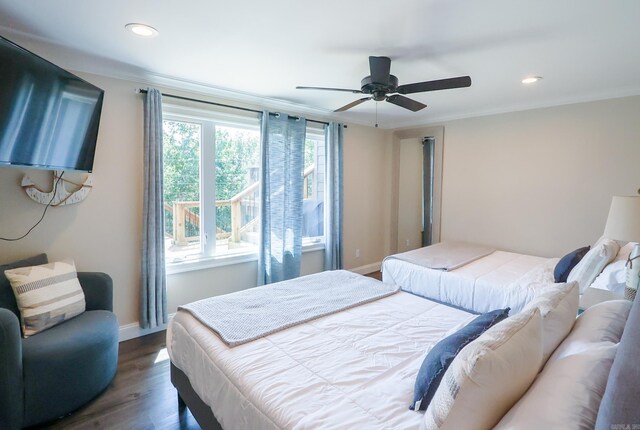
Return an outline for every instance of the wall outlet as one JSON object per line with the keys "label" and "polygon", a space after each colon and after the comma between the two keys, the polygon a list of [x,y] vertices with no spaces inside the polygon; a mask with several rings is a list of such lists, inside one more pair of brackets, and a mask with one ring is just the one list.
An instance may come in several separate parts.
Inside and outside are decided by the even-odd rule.
{"label": "wall outlet", "polygon": [[360,249],[356,249],[355,252],[355,256],[356,258],[360,258]]}
{"label": "wall outlet", "polygon": [[409,245],[410,247],[410,240],[408,239],[405,240],[407,248]]}

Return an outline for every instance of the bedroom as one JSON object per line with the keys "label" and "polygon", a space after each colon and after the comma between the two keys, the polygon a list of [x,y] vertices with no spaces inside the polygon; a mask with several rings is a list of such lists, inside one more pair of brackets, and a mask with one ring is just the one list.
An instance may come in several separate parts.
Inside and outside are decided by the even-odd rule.
{"label": "bedroom", "polygon": [[[265,49],[258,32],[244,38],[231,31],[218,40],[212,53],[203,43],[190,57],[192,67],[205,57],[232,51],[244,72],[240,78],[230,68],[211,78],[207,75],[183,75],[153,59],[164,54],[157,45],[167,42],[170,55],[182,55],[192,41],[186,22],[174,23],[175,10],[168,5],[122,4],[119,15],[108,20],[108,13],[96,5],[81,7],[73,2],[56,1],[45,7],[34,2],[1,2],[0,34],[105,90],[91,195],[80,204],[51,210],[38,228],[20,242],[0,243],[1,263],[45,252],[53,259],[72,257],[80,269],[106,272],[114,279],[114,306],[123,340],[147,334],[138,325],[143,173],[143,96],[134,93],[135,88],[157,87],[165,92],[236,105],[299,114],[318,120],[336,119],[349,125],[344,132],[344,267],[364,274],[378,270],[384,257],[399,251],[401,224],[398,216],[398,139],[402,131],[434,126],[445,128],[442,170],[441,239],[464,240],[533,255],[558,257],[580,246],[593,243],[602,235],[612,195],[635,195],[640,187],[640,122],[640,67],[638,60],[637,2],[624,1],[614,8],[599,2],[537,3],[526,10],[504,1],[492,3],[492,7],[471,6],[466,2],[409,2],[416,16],[398,32],[384,30],[386,24],[406,19],[404,11],[378,12],[365,19],[358,13],[360,1],[337,14],[339,34],[324,43],[322,30],[296,42],[299,53],[283,55],[285,40],[307,28],[307,13],[322,16],[312,22],[324,26],[326,13],[320,5],[306,12],[287,5],[304,18],[293,27],[269,28],[277,42],[271,56],[287,60],[276,70],[283,75],[282,91],[297,104],[280,102],[269,81],[251,82],[252,72],[261,61],[277,61],[259,54]],[[389,55],[393,72],[407,82],[469,74],[474,81],[471,87],[415,97],[430,106],[421,113],[405,113],[398,107],[370,102],[335,118],[330,111],[355,99],[349,95],[322,93],[295,93],[295,85],[357,86],[368,70],[368,55]],[[256,286],[257,262],[253,260],[167,275],[169,313],[182,304],[210,296]],[[0,173],[2,236],[19,235],[39,219],[43,208],[27,198],[19,186],[24,170],[1,168]],[[143,21],[159,28],[159,37],[149,40],[137,39],[124,31],[125,23]],[[303,253],[303,274],[322,270],[322,250]],[[525,88],[519,81],[529,74],[542,75],[543,81]],[[36,182],[50,183],[50,173],[28,172]],[[108,57],[119,46],[129,46],[126,59]],[[319,63],[317,72],[302,65],[314,61]],[[224,5],[230,13],[241,14],[239,7]],[[100,46],[83,40],[86,35],[91,35]],[[178,31],[186,31],[187,38],[176,40]],[[377,104],[379,128],[374,127]],[[215,23],[227,30],[221,18]],[[66,12],[78,6],[78,14]]]}

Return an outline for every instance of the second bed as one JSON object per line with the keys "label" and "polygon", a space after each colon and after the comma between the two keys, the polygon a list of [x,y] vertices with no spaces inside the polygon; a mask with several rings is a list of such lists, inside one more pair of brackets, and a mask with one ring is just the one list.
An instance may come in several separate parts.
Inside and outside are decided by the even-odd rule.
{"label": "second bed", "polygon": [[[437,270],[420,264],[420,250],[388,257],[382,263],[382,282],[399,285],[404,291],[474,312],[483,313],[498,308],[510,307],[513,313],[519,312],[535,295],[537,290],[554,283],[554,270],[559,258],[547,258],[489,249],[477,255],[487,254],[449,270]],[[459,248],[464,248],[467,244],[456,243]],[[412,258],[403,258],[407,255]]]}

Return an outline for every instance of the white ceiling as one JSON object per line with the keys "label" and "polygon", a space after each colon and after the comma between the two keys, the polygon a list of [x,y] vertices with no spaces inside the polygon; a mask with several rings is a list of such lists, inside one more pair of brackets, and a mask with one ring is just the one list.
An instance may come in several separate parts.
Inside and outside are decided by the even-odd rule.
{"label": "white ceiling", "polygon": [[[74,0],[0,0],[0,34],[11,38],[11,34],[25,34],[156,75],[313,107],[327,113],[359,97],[355,94],[295,90],[296,85],[360,88],[360,80],[368,74],[368,55],[385,55],[393,59],[391,72],[399,78],[401,84],[470,74],[473,87],[410,95],[430,107],[415,114],[388,103],[378,103],[379,125],[386,127],[431,123],[441,120],[628,95],[640,94],[640,0],[538,0],[529,2],[509,0],[466,1],[458,0],[333,0],[317,1],[273,0],[215,1],[135,0],[90,1]],[[344,120],[374,124],[376,102],[370,101],[338,116]],[[128,22],[142,22],[157,28],[161,35],[152,39],[139,39],[123,29]],[[532,86],[523,86],[519,80],[528,75],[541,75],[545,79]]]}

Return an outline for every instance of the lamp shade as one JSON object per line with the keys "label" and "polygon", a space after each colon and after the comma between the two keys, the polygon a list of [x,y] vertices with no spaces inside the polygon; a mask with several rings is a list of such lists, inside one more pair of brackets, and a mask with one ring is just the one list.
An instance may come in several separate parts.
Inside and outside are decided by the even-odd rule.
{"label": "lamp shade", "polygon": [[611,205],[604,233],[604,236],[610,239],[631,242],[640,242],[640,196],[614,196]]}

